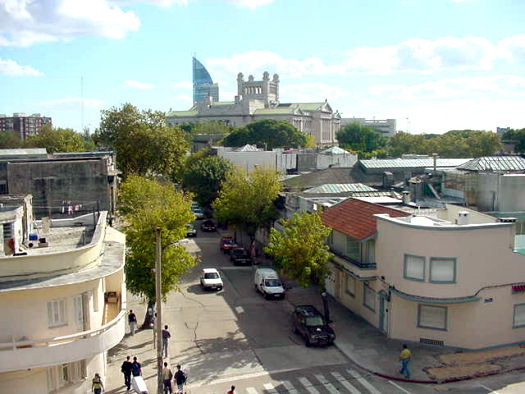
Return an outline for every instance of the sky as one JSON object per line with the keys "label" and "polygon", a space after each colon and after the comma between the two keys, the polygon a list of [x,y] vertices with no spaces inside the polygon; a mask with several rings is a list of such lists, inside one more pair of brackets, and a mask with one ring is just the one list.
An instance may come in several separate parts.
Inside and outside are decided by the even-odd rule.
{"label": "sky", "polygon": [[140,108],[164,111],[189,109],[192,104],[192,55],[196,55],[219,85],[221,101],[232,101],[236,92],[236,76],[240,72],[260,80],[264,71],[280,74],[280,102],[320,102],[325,100],[344,117],[363,117],[369,119],[397,119],[397,129],[414,133],[443,133],[452,129],[478,129],[495,131],[497,127],[525,128],[525,1],[519,0],[99,0],[0,0],[0,114],[37,113],[53,117],[53,126],[94,131],[99,125],[101,112],[128,102]]}

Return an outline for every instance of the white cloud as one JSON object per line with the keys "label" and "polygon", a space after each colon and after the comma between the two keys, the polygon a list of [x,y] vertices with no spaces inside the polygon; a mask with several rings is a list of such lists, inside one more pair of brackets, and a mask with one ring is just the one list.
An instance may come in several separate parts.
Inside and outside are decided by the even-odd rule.
{"label": "white cloud", "polygon": [[221,0],[235,5],[238,7],[243,8],[247,8],[254,9],[260,6],[261,6],[272,3],[274,1],[272,0]]}
{"label": "white cloud", "polygon": [[175,89],[192,89],[193,87],[193,86],[192,82],[188,81],[178,81],[180,82],[175,82],[170,85]]}
{"label": "white cloud", "polygon": [[293,102],[321,102],[328,98],[328,101],[335,100],[348,96],[349,92],[345,89],[338,86],[333,86],[322,83],[306,83],[300,84],[293,85],[289,84],[283,85],[280,90],[280,101]]}
{"label": "white cloud", "polygon": [[290,58],[285,58],[271,51],[255,50],[240,54],[235,54],[228,58],[207,59],[206,62],[207,67],[214,79],[228,79],[239,72],[243,72],[246,78],[248,73],[253,73],[256,80],[262,78],[262,74],[265,70],[272,73],[277,73],[281,76],[287,78],[298,78],[307,75],[316,75],[339,74],[343,72],[344,68],[340,65],[330,66],[325,64],[320,58],[314,57],[308,58],[301,60]]}
{"label": "white cloud", "polygon": [[4,60],[0,58],[0,74],[8,75],[13,76],[38,76],[43,75],[43,73],[29,66],[20,65],[16,62],[10,59]]}
{"label": "white cloud", "polygon": [[155,86],[154,85],[150,83],[146,83],[138,81],[132,80],[127,80],[124,82],[126,86],[136,89],[143,90],[147,90],[154,89]]}
{"label": "white cloud", "polygon": [[149,3],[162,7],[169,7],[173,5],[186,5],[188,4],[188,0],[112,0],[112,3],[116,4],[120,4],[141,3]]}
{"label": "white cloud", "polygon": [[94,35],[118,39],[124,37],[127,32],[137,30],[140,24],[138,17],[132,11],[124,11],[119,7],[104,0],[41,0],[37,1],[25,0],[10,0],[0,2],[0,45],[7,46],[27,46],[35,43],[62,40],[66,41],[78,36]]}
{"label": "white cloud", "polygon": [[79,109],[83,101],[84,109],[98,109],[102,107],[103,103],[101,100],[97,99],[90,98],[72,97],[66,97],[68,98],[63,98],[44,101],[41,102],[40,105],[45,108],[60,109],[60,110],[73,109]]}

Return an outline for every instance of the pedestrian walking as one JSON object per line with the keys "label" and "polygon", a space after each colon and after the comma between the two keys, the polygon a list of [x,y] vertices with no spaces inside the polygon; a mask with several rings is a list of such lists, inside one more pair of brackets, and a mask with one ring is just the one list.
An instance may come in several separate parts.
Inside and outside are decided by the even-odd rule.
{"label": "pedestrian walking", "polygon": [[99,373],[95,373],[95,375],[92,381],[92,390],[94,394],[101,394],[104,389],[103,383]]}
{"label": "pedestrian walking", "polygon": [[404,374],[407,379],[411,378],[410,377],[410,372],[408,368],[409,361],[411,360],[411,352],[408,348],[406,344],[404,344],[401,352],[398,358],[402,363],[402,367],[400,371],[399,372],[400,374]]}
{"label": "pedestrian walking", "polygon": [[177,393],[183,393],[184,389],[184,386],[186,382],[187,378],[186,374],[181,370],[181,367],[182,366],[178,365],[176,366],[177,370],[174,376],[174,379],[177,385]]}
{"label": "pedestrian walking", "polygon": [[164,362],[164,367],[162,371],[162,375],[164,387],[164,394],[173,394],[171,383],[172,377],[173,379],[173,374],[171,370],[168,366],[167,362]]}
{"label": "pedestrian walking", "polygon": [[132,370],[132,375],[135,376],[142,376],[141,365],[137,360],[137,356],[133,357]]}
{"label": "pedestrian walking", "polygon": [[229,394],[234,394],[235,390],[235,386],[233,385],[232,384],[231,389],[226,393]]}
{"label": "pedestrian walking", "polygon": [[129,391],[131,387],[131,379],[132,367],[132,363],[130,360],[130,356],[127,356],[121,367],[121,371],[124,375],[124,382],[127,389]]}
{"label": "pedestrian walking", "polygon": [[168,343],[169,339],[171,336],[170,332],[168,330],[168,325],[165,325],[163,330],[162,331],[162,353],[164,357],[168,357]]}
{"label": "pedestrian walking", "polygon": [[137,321],[136,316],[133,312],[131,309],[128,315],[128,321],[130,329],[131,336],[133,336],[135,332],[136,326]]}

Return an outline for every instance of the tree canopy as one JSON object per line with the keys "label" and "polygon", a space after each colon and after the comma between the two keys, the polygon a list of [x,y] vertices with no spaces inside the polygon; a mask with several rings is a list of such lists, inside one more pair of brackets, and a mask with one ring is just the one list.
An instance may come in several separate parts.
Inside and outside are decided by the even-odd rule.
{"label": "tree canopy", "polygon": [[109,110],[102,110],[100,128],[95,132],[94,139],[98,146],[113,149],[117,155],[117,163],[123,174],[124,178],[130,174],[145,175],[166,175],[176,179],[180,175],[188,148],[187,143],[184,138],[184,132],[178,128],[170,128],[166,126],[166,118],[164,113],[156,111],[140,111],[131,104],[127,103],[120,108],[113,107]]}
{"label": "tree canopy", "polygon": [[209,207],[213,201],[217,198],[221,184],[225,179],[227,174],[233,170],[233,164],[228,160],[215,155],[209,155],[202,151],[193,155],[188,158],[183,175],[183,186],[185,190],[188,190],[195,194],[195,199],[202,207]]}
{"label": "tree canopy", "polygon": [[85,147],[84,140],[81,134],[78,133],[72,129],[66,128],[53,128],[51,125],[47,124],[41,127],[39,134],[28,136],[24,144],[26,147],[41,148],[46,148],[48,153],[63,152],[74,152],[85,151]]}
{"label": "tree canopy", "polygon": [[224,145],[234,147],[242,146],[248,144],[254,144],[265,149],[270,150],[281,147],[305,147],[308,141],[305,135],[287,122],[285,121],[279,121],[272,119],[262,119],[248,124],[235,130],[224,139]]}
{"label": "tree canopy", "polygon": [[277,212],[274,203],[281,189],[278,172],[277,171],[257,167],[251,174],[247,175],[240,169],[235,169],[227,174],[225,181],[222,184],[218,197],[212,204],[217,219],[221,222],[227,222],[236,228],[245,232],[252,238],[255,234],[256,230],[260,227],[266,227],[277,218]]}
{"label": "tree canopy", "polygon": [[165,298],[168,292],[176,288],[180,275],[189,271],[196,263],[195,258],[189,255],[185,248],[176,242],[186,236],[186,224],[191,221],[194,217],[190,210],[191,198],[180,191],[176,191],[171,183],[163,184],[140,176],[130,175],[121,186],[120,194],[121,210],[124,220],[128,246],[125,269],[127,288],[131,293],[140,296],[149,301],[155,302],[155,276],[153,270],[155,266],[156,246],[156,229],[161,228],[162,248],[162,297]]}
{"label": "tree canopy", "polygon": [[503,140],[515,143],[514,151],[521,154],[525,153],[525,128],[520,129],[510,129],[504,133],[502,138]]}
{"label": "tree canopy", "polygon": [[0,149],[14,149],[21,148],[24,146],[24,142],[20,137],[18,133],[12,130],[8,130],[6,131],[0,132]]}
{"label": "tree canopy", "polygon": [[385,156],[386,152],[381,150],[386,146],[387,142],[386,138],[372,128],[368,127],[356,122],[354,122],[346,125],[337,132],[336,138],[342,148],[349,149],[357,153],[360,158],[367,158],[370,156]]}
{"label": "tree canopy", "polygon": [[285,230],[281,232],[274,228],[271,229],[269,242],[264,251],[275,259],[276,264],[289,276],[295,279],[303,286],[308,286],[312,281],[319,282],[324,288],[324,279],[328,272],[326,264],[332,256],[326,243],[326,240],[330,233],[331,229],[322,224],[320,213],[309,213],[304,211],[299,214],[294,214],[292,218],[288,220],[280,220]]}
{"label": "tree canopy", "polygon": [[423,154],[430,155],[436,153],[442,157],[477,157],[493,155],[501,149],[501,140],[498,135],[490,131],[472,130],[452,130],[442,135],[423,135],[425,134],[414,135],[402,132],[397,133],[388,140],[388,152],[390,156],[398,157],[404,154]]}

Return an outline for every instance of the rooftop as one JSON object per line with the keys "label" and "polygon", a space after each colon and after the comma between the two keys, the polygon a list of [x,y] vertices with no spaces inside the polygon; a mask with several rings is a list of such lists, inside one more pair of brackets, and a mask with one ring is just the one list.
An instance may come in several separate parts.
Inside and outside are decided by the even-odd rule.
{"label": "rooftop", "polygon": [[303,192],[308,193],[334,193],[355,192],[359,192],[378,191],[374,188],[360,183],[348,183],[346,184],[326,184],[308,189]]}
{"label": "rooftop", "polygon": [[323,224],[353,238],[361,240],[368,238],[377,232],[377,223],[374,214],[387,214],[391,217],[405,217],[410,215],[409,213],[356,199],[350,198],[330,208],[323,213],[322,218]]}
{"label": "rooftop", "polygon": [[485,171],[494,172],[517,171],[525,171],[525,159],[519,156],[489,156],[485,157],[480,157],[469,161],[459,166],[457,169],[469,171]]}
{"label": "rooftop", "polygon": [[[359,164],[365,168],[419,168],[433,167],[434,163],[433,158],[429,157],[430,158],[410,159],[404,159],[400,158],[394,159],[380,159],[360,160]],[[437,158],[436,163],[436,167],[441,168],[446,167],[455,168],[471,160],[470,158]]]}

